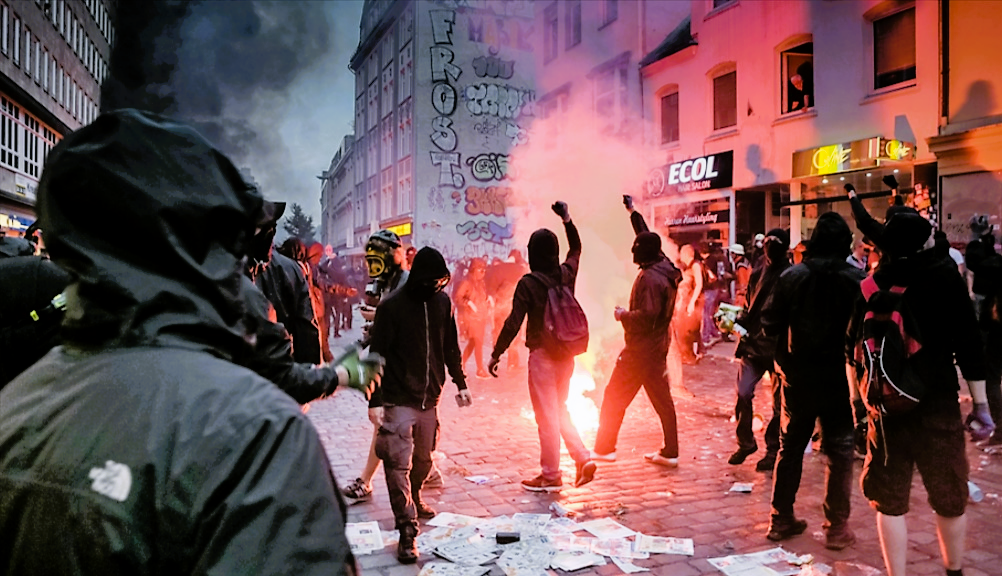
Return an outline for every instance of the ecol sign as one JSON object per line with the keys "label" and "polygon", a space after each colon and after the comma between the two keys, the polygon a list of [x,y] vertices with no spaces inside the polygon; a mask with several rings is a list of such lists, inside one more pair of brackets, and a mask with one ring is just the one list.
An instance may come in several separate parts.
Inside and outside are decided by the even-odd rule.
{"label": "ecol sign", "polygon": [[652,170],[648,177],[647,188],[648,196],[657,197],[667,192],[680,193],[729,187],[732,183],[733,165],[733,150],[683,161]]}

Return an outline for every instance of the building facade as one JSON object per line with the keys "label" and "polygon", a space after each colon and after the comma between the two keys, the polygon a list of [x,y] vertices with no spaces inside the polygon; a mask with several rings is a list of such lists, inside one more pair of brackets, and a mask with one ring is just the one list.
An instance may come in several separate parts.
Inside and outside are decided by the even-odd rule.
{"label": "building facade", "polygon": [[371,232],[386,227],[398,233],[405,243],[435,247],[452,262],[470,256],[507,256],[512,244],[514,222],[508,204],[508,152],[528,137],[527,125],[535,111],[533,39],[535,33],[532,0],[368,0],[363,7],[360,42],[349,66],[356,74],[353,213],[355,251],[360,251]]}
{"label": "building facade", "polygon": [[324,174],[321,196],[322,214],[322,222],[320,230],[321,242],[332,247],[340,255],[355,247],[355,225],[352,201],[354,189],[354,135],[346,135],[331,162],[329,169]]}
{"label": "building facade", "polygon": [[754,234],[776,227],[790,228],[792,244],[809,237],[819,214],[833,209],[852,220],[843,185],[852,183],[874,215],[883,218],[889,193],[881,178],[893,175],[911,202],[932,215],[939,188],[936,157],[926,141],[939,133],[940,19],[938,2],[877,1],[843,2],[754,2],[743,0],[691,0],[689,16],[644,61],[642,69],[645,116],[651,120],[646,141],[664,155],[664,162],[648,174],[646,207],[657,226],[667,226],[678,243],[716,240],[726,244],[749,241]]}
{"label": "building facade", "polygon": [[114,0],[0,0],[0,226],[10,234],[19,234],[34,220],[37,183],[48,152],[67,133],[88,123],[99,114],[100,83],[107,74],[114,34],[113,26],[115,5]]}

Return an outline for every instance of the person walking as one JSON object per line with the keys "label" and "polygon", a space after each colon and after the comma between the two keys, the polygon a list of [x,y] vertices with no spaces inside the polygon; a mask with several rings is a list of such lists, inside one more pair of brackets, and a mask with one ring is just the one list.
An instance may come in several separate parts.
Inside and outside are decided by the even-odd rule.
{"label": "person walking", "polygon": [[489,377],[483,366],[483,344],[486,325],[491,316],[491,306],[485,286],[486,264],[482,258],[473,258],[470,263],[468,274],[454,294],[461,334],[466,338],[466,344],[462,353],[462,361],[464,368],[470,356],[474,357],[478,377],[483,379]]}
{"label": "person walking", "polygon": [[702,264],[694,247],[690,244],[685,244],[679,250],[680,269],[682,274],[677,293],[675,319],[671,324],[675,340],[679,342],[679,347],[682,363],[694,366],[701,357],[703,347],[700,330],[702,320],[704,273]]}
{"label": "person walking", "polygon": [[456,323],[450,299],[442,290],[449,282],[450,276],[442,255],[433,248],[423,247],[415,256],[410,274],[402,289],[392,293],[379,302],[371,330],[371,350],[386,359],[385,373],[369,404],[369,418],[378,428],[374,451],[383,462],[395,525],[400,533],[397,556],[400,563],[415,563],[418,557],[415,539],[418,534],[417,518],[431,519],[437,513],[422,500],[421,488],[433,464],[432,455],[437,440],[439,427],[437,407],[444,387],[446,368],[458,390],[457,401],[461,407],[473,404],[461,363]]}
{"label": "person walking", "polygon": [[633,261],[640,269],[631,292],[628,310],[616,306],[614,317],[622,324],[625,335],[625,346],[618,358],[603,397],[598,430],[592,460],[616,461],[616,441],[627,409],[641,387],[645,390],[661,422],[664,441],[662,450],[643,456],[649,462],[667,467],[677,467],[679,451],[676,414],[666,373],[666,359],[670,340],[669,327],[674,310],[677,285],[681,274],[662,252],[660,237],[649,230],[641,214],[634,209],[632,197],[627,195],[624,199],[636,236],[632,247]]}
{"label": "person walking", "polygon": [[[754,395],[756,386],[766,373],[774,371],[775,339],[765,334],[761,324],[761,311],[780,276],[790,265],[787,255],[789,237],[785,231],[777,228],[769,231],[763,243],[764,256],[763,261],[752,273],[749,280],[747,308],[739,314],[736,323],[746,332],[741,337],[734,355],[740,359],[736,390],[737,398],[735,406],[736,430],[738,449],[729,457],[728,464],[741,465],[748,456],[757,451],[757,445],[752,428]],[[773,412],[765,431],[766,455],[755,464],[758,471],[772,471],[779,448],[779,434],[781,398],[779,384],[770,378],[773,394]]]}
{"label": "person walking", "polygon": [[800,486],[804,454],[820,420],[822,451],[827,459],[824,505],[825,548],[839,550],[854,544],[855,536],[848,526],[852,480],[854,422],[846,366],[845,337],[865,273],[846,261],[852,241],[852,234],[846,221],[836,212],[826,212],[819,217],[803,262],[782,273],[762,310],[762,326],[766,336],[777,338],[776,357],[777,375],[781,383],[783,423],[773,481],[772,512],[767,538],[776,542],[803,533],[808,524],[794,516],[794,503]]}
{"label": "person walking", "polygon": [[[910,312],[901,324],[921,336],[921,350],[910,360],[918,363],[915,371],[927,392],[910,412],[883,416],[871,406],[869,411],[868,450],[861,477],[862,493],[877,511],[877,527],[888,576],[906,575],[908,536],[906,515],[909,511],[913,471],[917,468],[928,493],[928,501],[935,514],[937,532],[947,576],[961,576],[967,522],[965,512],[968,495],[968,470],[963,421],[959,407],[957,365],[967,381],[975,405],[971,424],[981,438],[991,433],[995,427],[987,406],[984,355],[977,321],[965,284],[954,263],[933,253],[932,225],[917,213],[904,211],[892,215],[882,227],[880,245],[885,254],[871,278],[878,289],[899,292],[903,308]],[[862,341],[865,307],[860,296],[849,333],[855,343]]]}
{"label": "person walking", "polygon": [[579,267],[582,248],[579,234],[571,219],[567,203],[558,201],[550,207],[563,221],[569,247],[565,261],[561,264],[559,260],[559,243],[556,235],[548,229],[539,229],[532,233],[528,242],[529,267],[531,272],[520,279],[516,287],[511,311],[495,344],[488,367],[492,376],[496,377],[501,356],[513,341],[527,316],[526,346],[529,350],[528,373],[529,390],[540,441],[540,455],[541,473],[537,476],[523,481],[522,485],[526,490],[540,492],[554,492],[562,489],[563,483],[559,466],[561,437],[576,464],[575,486],[583,486],[593,480],[597,468],[571,420],[566,405],[574,363],[573,356],[557,356],[543,345],[544,328],[543,318],[547,300],[547,286],[537,276],[545,277],[547,282],[567,286],[573,291]]}
{"label": "person walking", "polygon": [[[986,392],[992,418],[997,423],[1002,423],[1002,255],[995,249],[996,241],[995,236],[986,216],[974,217],[970,223],[972,241],[966,246],[966,267],[974,276],[972,287],[978,319],[985,347],[985,355],[987,375]],[[1002,445],[1002,430],[998,429],[984,442],[988,446]]]}

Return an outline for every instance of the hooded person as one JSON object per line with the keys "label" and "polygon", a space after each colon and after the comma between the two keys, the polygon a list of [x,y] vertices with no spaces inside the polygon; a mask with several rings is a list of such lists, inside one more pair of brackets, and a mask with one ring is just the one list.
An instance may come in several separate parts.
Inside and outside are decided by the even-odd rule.
{"label": "hooded person", "polygon": [[[251,243],[248,261],[247,273],[256,285],[274,306],[277,321],[284,326],[292,338],[294,357],[297,363],[319,364],[322,360],[320,333],[314,310],[306,275],[297,261],[273,249],[273,242],[277,229],[277,224],[285,209],[285,203],[267,203],[271,206],[259,225]],[[292,250],[291,243],[287,249]]]}
{"label": "hooded person", "polygon": [[853,185],[849,183],[845,184],[844,188],[848,195],[853,216],[857,229],[866,237],[882,252],[886,252],[887,248],[884,243],[885,226],[894,215],[907,213],[919,216],[918,212],[913,208],[904,205],[902,196],[897,193],[897,180],[891,175],[884,177],[883,182],[890,187],[893,199],[885,214],[884,224],[880,222],[871,216],[858,196]]}
{"label": "hooded person", "polygon": [[761,323],[766,336],[777,339],[776,354],[777,377],[782,391],[783,424],[773,483],[771,519],[767,537],[777,542],[804,532],[808,524],[794,515],[794,504],[800,485],[804,455],[814,433],[816,422],[820,421],[823,452],[827,458],[824,506],[825,547],[838,550],[850,546],[856,538],[848,526],[854,457],[854,419],[846,368],[845,337],[865,273],[846,261],[852,244],[852,234],[845,220],[834,211],[819,216],[803,261],[782,273],[762,310]]}
{"label": "hooded person", "polygon": [[[734,354],[740,361],[736,387],[737,397],[735,407],[737,450],[729,457],[728,464],[739,465],[750,455],[758,450],[752,427],[754,393],[757,385],[767,372],[773,372],[776,339],[764,332],[761,323],[761,311],[781,275],[790,265],[787,255],[790,242],[786,230],[775,228],[766,234],[763,244],[763,258],[749,277],[747,304],[736,320],[736,324],[741,326],[743,333]],[[781,405],[780,388],[775,378],[770,378],[773,395],[773,413],[764,434],[767,451],[764,457],[756,463],[756,471],[772,471],[779,448],[780,409]]]}
{"label": "hooded person", "polygon": [[396,528],[400,531],[397,557],[402,564],[416,563],[418,556],[415,539],[418,534],[417,518],[431,519],[437,513],[422,500],[421,489],[430,470],[439,428],[437,407],[444,388],[446,369],[458,389],[457,403],[462,407],[473,403],[461,364],[456,323],[450,299],[442,290],[449,283],[450,275],[444,259],[434,248],[425,247],[417,252],[409,277],[403,287],[384,298],[377,308],[370,334],[372,351],[384,356],[387,361],[385,375],[369,402],[369,418],[378,428],[374,450],[383,463]]}
{"label": "hooded person", "polygon": [[528,373],[528,384],[540,441],[540,454],[541,473],[536,477],[522,481],[523,489],[536,492],[556,492],[562,489],[563,484],[560,466],[560,443],[562,438],[576,465],[575,486],[581,486],[593,480],[596,468],[589,451],[583,444],[567,410],[566,403],[569,393],[570,380],[574,367],[574,358],[548,349],[545,345],[544,313],[548,297],[548,286],[567,286],[573,294],[580,261],[582,247],[578,230],[571,220],[567,204],[558,201],[550,207],[563,221],[569,247],[565,261],[560,264],[558,239],[552,231],[544,228],[532,233],[528,242],[528,257],[530,272],[521,278],[515,288],[511,310],[496,341],[488,367],[491,374],[496,377],[501,356],[511,344],[527,317],[526,346],[529,350]]}
{"label": "hooded person", "polygon": [[624,202],[630,214],[636,236],[631,249],[633,261],[640,268],[630,295],[629,308],[615,307],[614,317],[622,324],[625,336],[625,346],[617,359],[616,364],[604,393],[594,451],[590,454],[595,461],[616,461],[616,443],[626,410],[642,386],[660,419],[664,440],[662,450],[644,455],[646,461],[666,467],[677,467],[679,452],[676,414],[667,377],[667,355],[670,342],[669,328],[674,310],[677,288],[681,274],[662,252],[660,237],[649,230],[641,214],[632,208],[632,197],[626,195]]}
{"label": "hooded person", "polygon": [[231,362],[250,350],[241,285],[242,262],[262,209],[262,197],[247,187],[230,161],[190,127],[151,113],[124,110],[108,113],[66,137],[51,150],[39,185],[38,206],[50,256],[73,277],[67,291],[62,343],[0,392],[0,561],[7,573],[123,572],[160,574],[211,573],[353,573],[357,571],[345,534],[345,511],[317,432],[295,402],[264,378]]}
{"label": "hooded person", "polygon": [[[868,449],[861,477],[862,493],[877,512],[877,527],[888,574],[905,574],[908,541],[905,515],[910,509],[909,494],[916,468],[919,472],[933,510],[947,574],[962,574],[969,472],[963,418],[960,410],[958,368],[967,382],[975,406],[967,422],[975,441],[987,437],[996,427],[989,413],[985,386],[986,370],[983,344],[968,289],[955,264],[932,251],[932,224],[916,213],[906,212],[893,215],[884,225],[882,242],[885,255],[871,277],[876,290],[899,293],[902,324],[921,346],[907,359],[924,385],[925,393],[911,411],[890,417],[869,410]],[[860,294],[849,332],[852,345],[862,341],[866,300]]]}

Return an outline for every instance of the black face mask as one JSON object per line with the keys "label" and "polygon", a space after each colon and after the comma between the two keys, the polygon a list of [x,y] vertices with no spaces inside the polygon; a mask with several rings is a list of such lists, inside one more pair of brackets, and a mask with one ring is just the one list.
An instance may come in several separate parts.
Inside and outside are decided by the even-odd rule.
{"label": "black face mask", "polygon": [[252,259],[261,262],[266,262],[270,260],[273,239],[277,230],[274,226],[267,229],[263,229],[253,236],[249,244],[248,249],[247,256]]}
{"label": "black face mask", "polygon": [[428,301],[436,294],[444,289],[451,280],[451,276],[446,276],[442,278],[417,281],[408,281],[406,286],[415,297],[421,301]]}
{"label": "black face mask", "polygon": [[766,256],[771,263],[776,263],[781,261],[787,257],[787,250],[780,242],[774,241],[767,241],[765,245]]}

